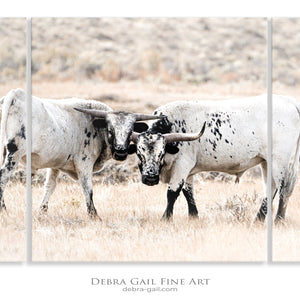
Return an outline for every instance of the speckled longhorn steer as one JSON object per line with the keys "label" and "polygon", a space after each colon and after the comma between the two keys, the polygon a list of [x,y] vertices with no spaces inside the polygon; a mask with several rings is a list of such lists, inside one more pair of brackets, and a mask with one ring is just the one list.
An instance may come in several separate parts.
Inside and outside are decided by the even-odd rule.
{"label": "speckled longhorn steer", "polygon": [[[74,98],[61,100],[43,99],[32,97],[32,173],[39,169],[48,168],[43,198],[40,209],[47,212],[49,199],[56,186],[56,181],[59,171],[66,173],[72,178],[79,181],[86,203],[89,216],[96,217],[97,213],[93,203],[92,174],[102,168],[105,161],[113,157],[120,160],[126,159],[131,134],[133,130],[147,130],[147,124],[137,122],[142,120],[155,119],[160,117],[120,112],[113,112],[111,108],[101,102]],[[10,177],[20,161],[23,165],[26,161],[26,115],[25,105],[26,93],[21,89],[11,90],[1,101],[2,108],[0,147],[1,168],[0,173],[0,210],[5,208],[3,196],[5,187]],[[1,164],[5,148],[6,154],[4,165]]]}
{"label": "speckled longhorn steer", "polygon": [[[143,183],[149,185],[157,184],[160,180],[169,184],[167,195],[168,202],[164,217],[168,219],[172,216],[174,203],[182,190],[186,198],[190,216],[197,216],[198,213],[194,199],[193,184],[193,175],[202,171],[217,171],[237,175],[237,180],[247,169],[260,164],[264,183],[265,194],[256,220],[264,221],[267,211],[266,185],[267,181],[267,98],[265,94],[257,97],[218,101],[197,101],[173,102],[155,109],[154,115],[166,115],[165,120],[153,121],[146,133],[132,134],[132,139],[136,143],[140,169]],[[273,95],[273,163],[272,186],[273,200],[279,190],[279,204],[275,222],[284,219],[288,200],[293,190],[297,176],[299,161],[300,105],[295,99],[289,97]],[[206,121],[206,129],[202,137],[196,141],[184,143],[170,144],[165,141],[165,134],[172,132],[197,132]]]}

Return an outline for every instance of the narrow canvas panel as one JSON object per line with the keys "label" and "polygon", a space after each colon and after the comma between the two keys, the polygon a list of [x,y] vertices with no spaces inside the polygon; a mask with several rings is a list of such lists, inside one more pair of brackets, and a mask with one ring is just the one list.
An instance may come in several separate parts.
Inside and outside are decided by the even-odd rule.
{"label": "narrow canvas panel", "polygon": [[0,145],[1,160],[0,181],[0,262],[24,261],[26,256],[26,173],[24,167],[26,163],[26,150],[25,146],[26,136],[25,96],[26,78],[26,18],[0,18],[0,72],[1,122]]}
{"label": "narrow canvas panel", "polygon": [[275,224],[273,231],[273,257],[274,261],[300,261],[300,206],[299,202],[300,184],[298,176],[299,157],[300,111],[299,98],[300,100],[300,77],[299,73],[300,61],[300,18],[275,18],[273,21],[273,93],[278,96],[273,96],[273,177],[277,193],[273,205]]}
{"label": "narrow canvas panel", "polygon": [[258,95],[266,93],[266,19],[257,18],[34,18],[32,22],[32,37],[33,145],[32,164],[35,175],[32,186],[33,228],[33,261],[242,261],[266,261],[266,225],[256,221],[256,216],[265,195],[260,165],[266,176],[267,143],[267,97]]}

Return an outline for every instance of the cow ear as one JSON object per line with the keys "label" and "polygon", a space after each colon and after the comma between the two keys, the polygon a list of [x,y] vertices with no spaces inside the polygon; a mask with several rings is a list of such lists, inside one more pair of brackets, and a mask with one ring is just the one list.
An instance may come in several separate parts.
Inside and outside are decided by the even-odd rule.
{"label": "cow ear", "polygon": [[134,154],[136,152],[137,148],[136,144],[130,144],[128,148],[128,152],[129,156],[130,154]]}
{"label": "cow ear", "polygon": [[138,122],[134,123],[134,131],[138,133],[141,133],[147,131],[148,127],[149,126],[145,123],[141,122]]}
{"label": "cow ear", "polygon": [[179,149],[177,146],[172,145],[172,143],[168,143],[165,148],[165,151],[170,154],[174,154],[178,153]]}
{"label": "cow ear", "polygon": [[96,128],[100,129],[101,128],[106,128],[107,126],[106,120],[104,119],[95,119],[93,122],[93,126]]}

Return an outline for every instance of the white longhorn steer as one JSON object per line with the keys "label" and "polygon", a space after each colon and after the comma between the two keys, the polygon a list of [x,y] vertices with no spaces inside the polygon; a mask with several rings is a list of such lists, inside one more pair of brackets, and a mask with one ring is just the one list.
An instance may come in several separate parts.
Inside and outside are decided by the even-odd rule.
{"label": "white longhorn steer", "polygon": [[[72,178],[79,181],[86,203],[89,217],[98,217],[93,201],[92,174],[102,168],[105,161],[113,157],[119,160],[126,159],[131,134],[134,129],[147,129],[147,125],[143,123],[135,123],[139,121],[159,118],[152,115],[145,115],[122,112],[113,112],[109,106],[97,101],[74,98],[61,100],[43,99],[32,96],[32,173],[39,169],[48,168],[42,202],[40,207],[41,211],[47,211],[49,199],[56,186],[56,181],[59,171],[66,173]],[[26,160],[26,119],[25,106],[26,93],[21,89],[12,90],[1,100],[2,106],[0,149],[1,166],[0,173],[0,210],[6,209],[3,196],[5,187],[10,177],[20,162],[24,164]],[[6,152],[4,164],[2,166],[2,160],[4,156],[4,151]]]}
{"label": "white longhorn steer", "polygon": [[[149,185],[157,184],[160,180],[168,184],[167,198],[168,202],[164,217],[168,219],[172,216],[174,203],[182,189],[186,198],[190,216],[197,216],[198,213],[194,199],[193,184],[193,175],[202,171],[215,171],[224,172],[235,175],[239,178],[245,171],[256,165],[260,165],[264,184],[264,197],[256,219],[262,221],[264,220],[267,212],[267,197],[266,193],[267,175],[267,98],[265,94],[260,96],[238,99],[218,101],[180,101],[167,104],[156,109],[153,115],[164,115],[166,119],[153,122],[147,132],[139,134],[133,133],[132,139],[136,145],[136,149],[143,183]],[[297,176],[299,161],[300,105],[294,98],[285,96],[273,95],[273,143],[272,194],[274,199],[277,191],[279,192],[279,204],[275,222],[284,219],[288,200],[293,190]],[[198,132],[205,121],[206,128],[202,137],[195,141],[181,143],[180,132],[183,140],[187,132]],[[172,138],[173,132],[177,132],[177,137]],[[171,143],[176,140],[177,144]]]}

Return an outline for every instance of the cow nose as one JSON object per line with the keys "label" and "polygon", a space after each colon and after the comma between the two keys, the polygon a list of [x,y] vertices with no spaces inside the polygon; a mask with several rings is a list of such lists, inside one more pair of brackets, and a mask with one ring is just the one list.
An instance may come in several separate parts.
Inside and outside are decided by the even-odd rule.
{"label": "cow nose", "polygon": [[151,186],[155,185],[159,183],[159,175],[142,175],[142,182],[147,185]]}
{"label": "cow nose", "polygon": [[116,146],[114,150],[115,150],[113,156],[116,160],[120,160],[121,161],[126,159],[128,154],[127,149],[123,147],[120,146]]}

